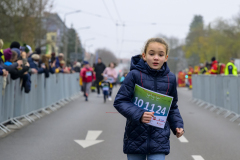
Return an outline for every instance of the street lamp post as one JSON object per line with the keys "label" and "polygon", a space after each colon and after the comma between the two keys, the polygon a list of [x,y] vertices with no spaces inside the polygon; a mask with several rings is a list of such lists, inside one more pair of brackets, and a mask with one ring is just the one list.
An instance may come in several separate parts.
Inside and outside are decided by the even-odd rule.
{"label": "street lamp post", "polygon": [[76,35],[75,44],[75,53],[77,54],[76,59],[78,59],[77,46],[78,48],[77,42],[78,38],[77,34],[77,30],[90,29],[90,26],[86,26],[88,27],[82,27],[76,30],[76,34],[75,37]]}
{"label": "street lamp post", "polygon": [[[92,66],[93,64],[93,59],[94,55],[90,53],[90,58],[89,62]],[[93,44],[90,45],[85,47],[89,48],[88,49],[88,53],[90,49],[92,46],[93,48]]]}
{"label": "street lamp post", "polygon": [[66,27],[67,29],[66,24],[66,16],[72,14],[77,13],[82,11],[80,10],[76,10],[76,11],[65,13],[64,18],[64,54],[66,57],[66,62],[68,59],[68,54],[67,45],[68,41],[66,33]]}
{"label": "street lamp post", "polygon": [[86,55],[86,42],[92,40],[96,39],[94,38],[88,38],[90,39],[86,39],[84,42],[84,46],[85,52]]}

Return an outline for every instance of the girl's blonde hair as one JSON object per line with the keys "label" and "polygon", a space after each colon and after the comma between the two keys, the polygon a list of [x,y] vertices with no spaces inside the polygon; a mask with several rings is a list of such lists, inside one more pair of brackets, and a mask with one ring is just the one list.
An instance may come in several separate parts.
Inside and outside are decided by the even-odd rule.
{"label": "girl's blonde hair", "polygon": [[145,45],[143,52],[144,53],[146,54],[147,48],[151,42],[157,42],[162,44],[165,45],[166,49],[166,55],[168,55],[169,49],[169,47],[167,43],[164,39],[160,38],[152,38],[148,40]]}
{"label": "girl's blonde hair", "polygon": [[4,44],[2,39],[0,39],[0,49],[2,49]]}

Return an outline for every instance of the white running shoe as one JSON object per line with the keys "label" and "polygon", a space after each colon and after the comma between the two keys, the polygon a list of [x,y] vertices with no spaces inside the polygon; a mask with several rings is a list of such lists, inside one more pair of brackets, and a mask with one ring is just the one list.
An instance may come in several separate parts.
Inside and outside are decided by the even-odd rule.
{"label": "white running shoe", "polygon": [[112,98],[110,97],[107,99],[110,101],[112,101]]}

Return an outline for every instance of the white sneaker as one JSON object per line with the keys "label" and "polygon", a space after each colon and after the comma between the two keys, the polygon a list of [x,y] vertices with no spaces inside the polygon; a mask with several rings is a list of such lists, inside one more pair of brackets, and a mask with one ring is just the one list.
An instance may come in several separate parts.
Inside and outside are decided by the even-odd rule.
{"label": "white sneaker", "polygon": [[107,99],[110,101],[112,101],[112,98],[110,97]]}
{"label": "white sneaker", "polygon": [[100,98],[101,97],[100,94],[97,94],[97,97]]}

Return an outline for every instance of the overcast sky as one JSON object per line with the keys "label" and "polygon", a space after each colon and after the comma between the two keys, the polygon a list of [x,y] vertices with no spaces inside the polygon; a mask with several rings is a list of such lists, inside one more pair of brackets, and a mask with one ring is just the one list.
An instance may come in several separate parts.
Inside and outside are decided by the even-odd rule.
{"label": "overcast sky", "polygon": [[[218,18],[230,19],[237,15],[240,11],[240,0],[103,0],[54,0],[54,7],[53,11],[58,13],[63,20],[66,13],[78,10],[81,10],[82,12],[66,15],[66,23],[69,28],[72,24],[75,29],[79,29],[78,32],[82,43],[86,45],[86,49],[93,53],[99,48],[106,48],[112,51],[117,56],[129,58],[141,51],[146,40],[160,33],[167,36],[174,36],[184,40],[189,30],[189,26],[192,20],[194,15],[202,15],[204,19],[205,24],[212,22]],[[80,29],[78,28],[90,26],[90,29]],[[121,24],[125,24],[125,26],[116,26],[116,23]],[[95,40],[88,40],[93,38]]]}

